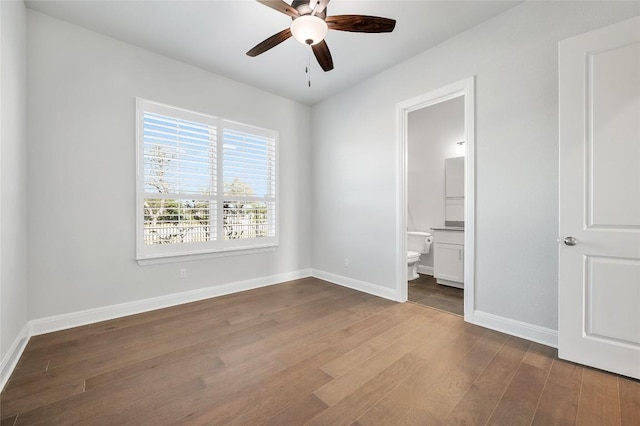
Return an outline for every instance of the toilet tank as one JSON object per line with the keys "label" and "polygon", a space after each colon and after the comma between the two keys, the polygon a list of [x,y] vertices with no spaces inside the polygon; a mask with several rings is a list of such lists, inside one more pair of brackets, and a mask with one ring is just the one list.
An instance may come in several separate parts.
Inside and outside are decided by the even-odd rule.
{"label": "toilet tank", "polygon": [[414,251],[423,254],[428,254],[433,240],[432,234],[428,232],[418,231],[407,231],[407,249],[410,251]]}

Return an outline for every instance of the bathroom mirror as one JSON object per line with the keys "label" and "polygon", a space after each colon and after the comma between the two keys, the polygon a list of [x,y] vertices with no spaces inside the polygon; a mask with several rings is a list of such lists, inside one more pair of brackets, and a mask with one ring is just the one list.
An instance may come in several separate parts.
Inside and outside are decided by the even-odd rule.
{"label": "bathroom mirror", "polygon": [[464,227],[464,165],[465,157],[456,157],[454,158],[449,158],[445,160],[445,226],[449,226]]}

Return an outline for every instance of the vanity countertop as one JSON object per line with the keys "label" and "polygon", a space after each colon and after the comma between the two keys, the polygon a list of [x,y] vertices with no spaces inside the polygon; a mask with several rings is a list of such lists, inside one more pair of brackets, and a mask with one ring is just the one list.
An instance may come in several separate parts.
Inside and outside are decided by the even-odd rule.
{"label": "vanity countertop", "polygon": [[440,226],[442,227],[435,227],[431,228],[432,230],[436,231],[464,231],[464,227],[444,226]]}

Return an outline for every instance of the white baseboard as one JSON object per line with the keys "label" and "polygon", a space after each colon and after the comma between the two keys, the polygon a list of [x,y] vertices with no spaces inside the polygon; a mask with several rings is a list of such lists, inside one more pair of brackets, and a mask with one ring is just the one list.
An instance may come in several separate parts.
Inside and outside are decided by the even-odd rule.
{"label": "white baseboard", "polygon": [[434,270],[432,266],[428,266],[422,265],[419,264],[417,268],[417,272],[421,274],[433,276],[434,274]]}
{"label": "white baseboard", "polygon": [[397,294],[396,289],[389,288],[347,277],[315,269],[312,269],[312,276],[316,278],[366,293],[381,297],[390,300],[397,301]]}
{"label": "white baseboard", "polygon": [[26,323],[14,341],[6,354],[0,364],[0,391],[2,391],[8,380],[15,368],[30,338],[29,331],[29,324]]}
{"label": "white baseboard", "polygon": [[292,280],[311,276],[311,269],[305,269],[296,271],[214,286],[190,291],[172,294],[141,300],[108,306],[32,320],[29,323],[29,331],[31,336],[70,328],[149,311],[192,302],[271,285]]}
{"label": "white baseboard", "polygon": [[558,334],[557,330],[547,328],[499,316],[481,311],[475,310],[473,314],[473,323],[480,326],[488,328],[518,337],[552,347],[557,348],[558,344]]}

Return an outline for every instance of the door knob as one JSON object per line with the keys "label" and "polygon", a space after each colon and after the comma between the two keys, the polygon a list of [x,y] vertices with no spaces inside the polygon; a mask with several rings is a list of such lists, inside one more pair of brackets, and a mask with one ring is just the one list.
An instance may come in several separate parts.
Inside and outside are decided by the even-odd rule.
{"label": "door knob", "polygon": [[565,237],[563,241],[567,246],[574,246],[578,243],[577,242],[576,238],[569,236],[570,237]]}

